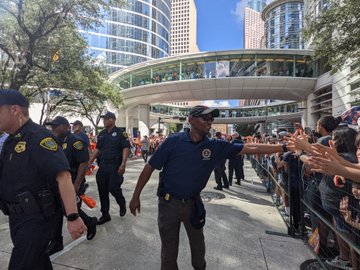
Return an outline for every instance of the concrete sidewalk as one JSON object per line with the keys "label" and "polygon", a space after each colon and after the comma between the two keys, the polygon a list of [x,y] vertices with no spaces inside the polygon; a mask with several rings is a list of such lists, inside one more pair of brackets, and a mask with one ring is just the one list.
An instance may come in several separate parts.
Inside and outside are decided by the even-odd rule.
{"label": "concrete sidewalk", "polygon": [[[286,237],[287,229],[268,194],[248,162],[245,162],[245,173],[246,179],[241,186],[235,185],[228,190],[220,191],[214,190],[215,182],[213,175],[202,195],[205,201],[205,206],[207,210],[207,218],[205,228],[207,270],[213,270],[266,269],[279,270],[299,269],[302,262],[314,258],[310,251],[301,240]],[[141,214],[135,218],[128,212],[124,218],[119,217],[119,210],[115,200],[111,197],[111,209],[112,221],[98,227],[98,233],[92,241],[88,241],[83,237],[73,242],[65,231],[64,238],[66,246],[64,250],[52,256],[53,265],[56,270],[74,269],[145,270],[160,270],[160,241],[157,225],[157,205],[156,190],[158,182],[158,171],[155,171],[152,177],[143,191],[141,198]],[[8,227],[7,218],[0,214],[0,269],[6,269],[12,248]],[[142,159],[128,161],[123,188],[125,196],[129,202],[138,177],[144,165]],[[181,232],[178,264],[180,269],[188,270],[192,269],[191,265],[190,250],[186,233],[182,227]],[[97,189],[94,176],[87,178],[90,185],[88,193],[98,200]],[[99,204],[92,210],[82,207],[91,215],[100,217]]]}

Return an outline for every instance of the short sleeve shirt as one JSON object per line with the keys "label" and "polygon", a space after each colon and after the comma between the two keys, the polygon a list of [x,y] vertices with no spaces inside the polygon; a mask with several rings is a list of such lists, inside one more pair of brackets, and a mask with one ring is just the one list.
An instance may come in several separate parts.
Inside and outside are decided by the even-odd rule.
{"label": "short sleeve shirt", "polygon": [[165,191],[179,198],[187,198],[192,197],[200,192],[205,187],[213,169],[220,162],[225,158],[231,158],[237,155],[243,148],[243,144],[231,144],[225,141],[210,139],[206,137],[201,141],[196,143],[190,140],[189,132],[181,132],[175,134],[164,141],[153,155],[149,161],[149,165],[156,169],[162,170],[162,177]]}
{"label": "short sleeve shirt", "polygon": [[120,164],[122,160],[122,150],[125,148],[131,148],[130,143],[128,138],[125,132],[121,129],[115,126],[109,133],[106,129],[101,131],[98,136],[96,148],[100,150],[99,159],[101,164],[102,161],[115,161]]}
{"label": "short sleeve shirt", "polygon": [[10,135],[4,146],[1,160],[0,193],[1,197],[6,201],[10,203],[17,202],[16,195],[26,191],[36,192],[45,187],[57,185],[56,178],[57,174],[62,171],[70,170],[69,164],[62,149],[58,145],[55,140],[50,131],[28,120],[15,134]]}
{"label": "short sleeve shirt", "polygon": [[89,154],[88,150],[83,141],[80,137],[70,132],[68,132],[65,137],[61,142],[61,146],[70,165],[73,181],[77,173],[79,165],[84,162],[87,162],[89,159]]}

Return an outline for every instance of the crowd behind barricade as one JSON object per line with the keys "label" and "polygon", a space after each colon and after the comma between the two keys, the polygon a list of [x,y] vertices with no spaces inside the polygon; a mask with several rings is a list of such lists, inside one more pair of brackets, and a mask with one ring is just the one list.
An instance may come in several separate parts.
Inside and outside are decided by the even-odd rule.
{"label": "crowd behind barricade", "polygon": [[360,134],[357,130],[357,120],[360,114],[360,107],[353,107],[339,117],[327,116],[322,117],[317,121],[315,131],[308,128],[303,129],[299,123],[294,123],[294,134],[280,129],[275,136],[256,135],[246,141],[251,142],[259,142],[273,144],[287,142],[287,145],[295,147],[296,151],[249,157],[252,165],[272,196],[275,203],[289,227],[289,234],[306,240],[326,266],[332,269],[359,269],[360,251],[359,241],[360,217],[359,212],[360,187],[358,183],[360,178]]}

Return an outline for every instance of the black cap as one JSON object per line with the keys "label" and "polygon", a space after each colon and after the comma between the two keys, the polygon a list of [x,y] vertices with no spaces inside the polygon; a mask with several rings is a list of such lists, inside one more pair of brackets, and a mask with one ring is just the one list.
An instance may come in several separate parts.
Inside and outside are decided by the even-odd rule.
{"label": "black cap", "polygon": [[83,127],[83,123],[79,120],[77,120],[72,123],[70,124],[74,125],[78,125],[82,127]]}
{"label": "black cap", "polygon": [[212,114],[213,117],[218,117],[219,115],[219,110],[215,108],[210,108],[206,106],[202,105],[198,105],[190,109],[189,115],[192,116],[197,116],[201,115]]}
{"label": "black cap", "polygon": [[115,114],[109,111],[107,112],[103,115],[100,115],[100,118],[111,118],[116,119],[116,118]]}
{"label": "black cap", "polygon": [[63,124],[66,125],[70,125],[67,119],[61,116],[57,116],[50,122],[45,123],[45,125],[49,125],[54,126]]}
{"label": "black cap", "polygon": [[28,101],[19,91],[10,89],[11,90],[0,90],[0,105],[19,105],[19,106],[28,108],[29,107],[29,103]]}

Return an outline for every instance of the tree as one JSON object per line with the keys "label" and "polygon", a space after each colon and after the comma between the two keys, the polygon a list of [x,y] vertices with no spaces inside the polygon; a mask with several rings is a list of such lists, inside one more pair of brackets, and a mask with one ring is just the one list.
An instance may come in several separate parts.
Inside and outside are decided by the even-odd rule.
{"label": "tree", "polygon": [[318,59],[322,58],[327,59],[327,64],[332,67],[332,72],[335,72],[343,68],[344,64],[349,64],[352,66],[360,66],[360,4],[359,0],[346,0],[342,1],[336,0],[329,0],[327,6],[323,8],[322,13],[318,17],[309,16],[306,20],[306,27],[304,33],[305,38],[311,41],[311,45],[315,51],[315,57]]}
{"label": "tree", "polygon": [[2,85],[3,88],[6,81],[10,88],[18,90],[34,76],[37,70],[49,71],[49,60],[58,50],[61,45],[59,42],[60,33],[65,29],[71,29],[75,30],[78,27],[88,29],[99,26],[102,18],[111,6],[124,5],[125,1],[121,0],[12,0],[2,0],[0,3],[0,54],[4,61],[1,64],[0,70],[5,72],[0,72]]}
{"label": "tree", "polygon": [[236,132],[242,136],[248,136],[253,135],[255,126],[255,124],[234,124],[234,128]]}

